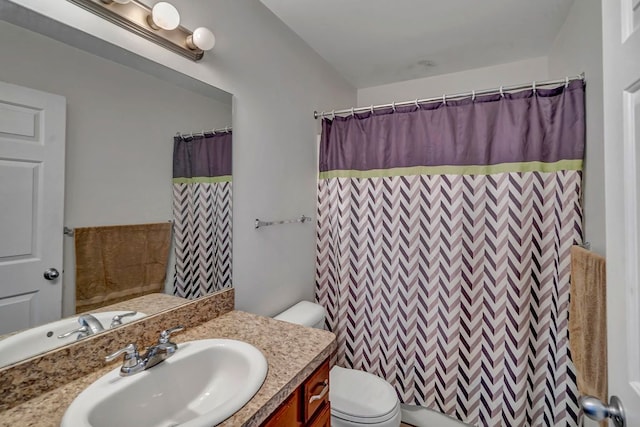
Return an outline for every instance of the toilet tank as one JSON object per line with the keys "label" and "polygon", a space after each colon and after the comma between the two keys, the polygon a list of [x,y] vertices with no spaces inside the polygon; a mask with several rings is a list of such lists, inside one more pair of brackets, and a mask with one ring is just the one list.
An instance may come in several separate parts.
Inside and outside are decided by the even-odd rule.
{"label": "toilet tank", "polygon": [[317,304],[307,301],[301,301],[283,312],[274,317],[275,319],[314,328],[324,329],[325,311],[323,307]]}

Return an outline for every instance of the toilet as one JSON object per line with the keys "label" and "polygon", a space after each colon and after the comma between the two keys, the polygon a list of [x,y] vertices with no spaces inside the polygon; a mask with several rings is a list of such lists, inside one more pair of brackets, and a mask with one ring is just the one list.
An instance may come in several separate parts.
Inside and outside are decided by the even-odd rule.
{"label": "toilet", "polygon": [[[399,400],[393,387],[380,377],[362,371],[334,366],[330,372],[330,386],[329,399],[331,403],[331,427],[399,427],[401,422],[401,412]],[[302,301],[276,316],[275,319],[305,326],[324,329],[325,310],[322,306],[306,301]]]}

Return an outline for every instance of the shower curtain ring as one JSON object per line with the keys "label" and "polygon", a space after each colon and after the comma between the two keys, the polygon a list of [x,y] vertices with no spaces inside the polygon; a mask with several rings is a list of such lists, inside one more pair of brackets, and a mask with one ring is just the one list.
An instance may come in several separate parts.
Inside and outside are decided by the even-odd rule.
{"label": "shower curtain ring", "polygon": [[418,102],[418,99],[415,100],[415,105],[417,109],[420,109],[420,106]]}
{"label": "shower curtain ring", "polygon": [[332,118],[332,120],[334,120],[336,116],[335,115],[335,110],[332,110],[331,114]]}
{"label": "shower curtain ring", "polygon": [[443,94],[442,99],[443,106],[444,104],[445,106],[447,102],[446,99],[446,94]]}
{"label": "shower curtain ring", "polygon": [[532,85],[532,89],[534,96],[536,93],[536,81],[533,81]]}
{"label": "shower curtain ring", "polygon": [[499,89],[501,97],[504,98],[505,94],[504,96],[503,86],[500,86],[500,89]]}
{"label": "shower curtain ring", "polygon": [[393,112],[397,112],[396,111],[395,101],[393,101],[392,104],[392,108]]}
{"label": "shower curtain ring", "polygon": [[352,107],[350,113],[351,117],[354,117],[355,113],[354,111],[354,107]]}
{"label": "shower curtain ring", "polygon": [[567,75],[565,78],[565,88],[568,88],[569,84],[569,78]]}
{"label": "shower curtain ring", "polygon": [[472,90],[472,96],[471,98],[472,102],[475,102],[476,94],[475,95],[475,90]]}
{"label": "shower curtain ring", "polygon": [[370,111],[373,116],[374,113],[374,107],[372,104],[370,107]]}

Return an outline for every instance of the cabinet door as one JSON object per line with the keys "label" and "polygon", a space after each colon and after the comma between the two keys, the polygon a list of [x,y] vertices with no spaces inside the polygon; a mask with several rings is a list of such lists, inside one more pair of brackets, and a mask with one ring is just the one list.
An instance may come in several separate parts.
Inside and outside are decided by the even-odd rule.
{"label": "cabinet door", "polygon": [[327,403],[318,415],[313,421],[313,422],[308,425],[308,427],[331,427],[330,412],[330,405]]}
{"label": "cabinet door", "polygon": [[296,427],[303,426],[299,419],[299,415],[300,393],[297,391],[291,395],[265,423],[262,427]]}

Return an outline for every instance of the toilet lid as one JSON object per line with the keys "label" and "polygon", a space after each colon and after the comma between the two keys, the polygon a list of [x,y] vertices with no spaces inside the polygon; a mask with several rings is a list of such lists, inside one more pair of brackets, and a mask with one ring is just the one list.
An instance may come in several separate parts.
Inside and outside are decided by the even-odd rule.
{"label": "toilet lid", "polygon": [[395,391],[391,385],[379,377],[366,372],[334,366],[330,372],[330,398],[332,414],[340,418],[356,422],[361,420],[366,423],[380,422],[392,417],[398,409],[399,402]]}

